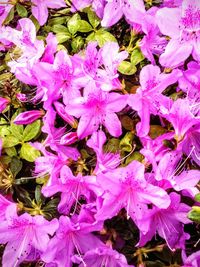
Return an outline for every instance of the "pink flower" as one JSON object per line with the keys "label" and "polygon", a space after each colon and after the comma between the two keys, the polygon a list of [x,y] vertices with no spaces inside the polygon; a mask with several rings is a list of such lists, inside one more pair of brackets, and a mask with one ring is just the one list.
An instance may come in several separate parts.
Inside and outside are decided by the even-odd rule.
{"label": "pink flower", "polygon": [[35,121],[43,116],[44,116],[44,111],[40,110],[33,110],[31,111],[26,111],[21,113],[15,118],[13,122],[18,125],[24,125],[33,123]]}
{"label": "pink flower", "polygon": [[183,0],[181,7],[173,8],[163,8],[158,11],[156,15],[157,22],[161,32],[165,35],[170,36],[171,39],[166,47],[165,51],[160,57],[160,63],[164,66],[173,68],[183,64],[186,59],[192,54],[195,60],[200,61],[200,54],[199,50],[200,42],[200,4],[199,0]]}
{"label": "pink flower", "polygon": [[6,108],[10,101],[8,99],[1,97],[0,98],[0,113]]}
{"label": "pink flower", "polygon": [[190,221],[187,217],[187,214],[191,208],[185,204],[180,203],[180,196],[174,192],[170,194],[171,203],[169,207],[165,209],[158,209],[156,206],[152,209],[147,210],[145,214],[142,219],[139,219],[137,224],[140,230],[140,237],[139,246],[143,246],[154,236],[157,231],[160,236],[166,240],[168,247],[172,250],[183,247],[186,236],[183,229],[184,224],[190,223]]}
{"label": "pink flower", "polygon": [[103,201],[102,206],[100,206],[96,216],[97,220],[102,220],[116,216],[120,209],[126,208],[128,218],[130,217],[135,220],[141,219],[146,208],[147,204],[151,203],[155,205],[159,208],[167,208],[170,203],[169,197],[165,191],[158,186],[154,186],[146,181],[144,175],[144,165],[136,161],[132,161],[128,166],[103,173],[102,173],[97,176],[97,180],[100,186],[104,189],[105,193],[102,195]]}
{"label": "pink flower", "polygon": [[2,24],[6,18],[10,11],[13,6],[14,5],[9,4],[9,1],[7,0],[2,0],[0,6],[0,28]]}
{"label": "pink flower", "polygon": [[188,132],[200,122],[200,117],[195,114],[193,114],[193,110],[192,107],[187,99],[177,99],[173,104],[170,110],[169,110],[168,114],[162,115],[170,122],[171,122],[174,128],[175,134],[175,138],[178,142],[182,141],[187,133]]}
{"label": "pink flower", "polygon": [[111,248],[106,246],[103,246],[98,248],[92,249],[90,251],[86,252],[83,258],[83,259],[79,256],[75,256],[74,259],[76,259],[76,262],[81,264],[78,266],[83,267],[87,266],[98,267],[103,266],[108,267],[106,266],[119,267],[135,267],[132,265],[128,265],[125,256],[119,253]]}
{"label": "pink flower", "polygon": [[136,94],[130,95],[128,103],[133,109],[137,111],[140,117],[141,121],[137,125],[137,133],[140,137],[144,137],[148,134],[150,126],[150,114],[157,115],[162,115],[162,110],[167,110],[171,107],[172,101],[171,99],[163,95],[162,96],[162,92],[170,85],[177,81],[180,74],[179,70],[175,70],[168,74],[161,73],[161,72],[158,66],[148,65],[143,67],[140,73],[140,86],[137,90]]}
{"label": "pink flower", "polygon": [[99,127],[99,125],[104,125],[107,129],[111,135],[116,137],[120,136],[122,132],[121,125],[120,121],[115,113],[121,111],[126,105],[127,99],[127,95],[122,95],[118,93],[111,93],[105,92],[100,89],[93,87],[90,83],[90,87],[85,88],[83,97],[79,97],[73,100],[66,106],[66,110],[69,114],[74,116],[80,118],[77,131],[78,137],[81,139],[91,134],[96,131]]}
{"label": "pink flower", "polygon": [[93,133],[91,137],[87,142],[87,146],[88,146],[93,149],[96,153],[97,159],[96,166],[94,170],[94,172],[96,175],[102,172],[111,170],[116,168],[120,163],[120,154],[118,153],[108,153],[103,151],[103,145],[104,145],[106,141],[106,137],[105,133],[101,130],[98,131]]}
{"label": "pink flower", "polygon": [[125,51],[119,52],[119,45],[115,42],[107,42],[101,49],[97,50],[97,42],[92,42],[88,44],[86,51],[86,55],[84,60],[80,59],[78,60],[82,62],[83,75],[77,79],[77,82],[82,84],[82,87],[84,87],[91,83],[105,91],[110,91],[114,89],[120,89],[122,86],[118,78],[119,74],[118,75],[117,69],[119,65],[124,59],[128,57],[128,53]]}
{"label": "pink flower", "polygon": [[46,220],[41,216],[37,216],[33,217],[26,213],[20,216],[17,215],[16,211],[16,207],[11,206],[7,209],[6,216],[6,221],[1,222],[0,229],[0,242],[4,244],[8,243],[7,244],[3,256],[3,266],[17,266],[23,261],[27,258],[33,248],[34,248],[40,251],[44,251],[47,247],[50,238],[49,235],[53,235],[58,226],[57,219],[54,219],[50,222]]}
{"label": "pink flower", "polygon": [[60,213],[69,214],[71,208],[73,204],[78,202],[80,196],[84,196],[88,203],[95,199],[97,194],[101,195],[100,194],[102,191],[96,182],[96,177],[94,176],[81,176],[83,175],[79,174],[76,176],[73,175],[69,167],[65,166],[63,166],[60,173],[60,179],[56,182],[50,186],[48,186],[44,187],[42,191],[45,196],[48,197],[53,195],[58,192],[61,192],[61,200],[58,206],[58,210]]}
{"label": "pink flower", "polygon": [[92,222],[88,222],[79,220],[74,222],[73,219],[63,216],[61,216],[59,220],[59,227],[55,235],[50,241],[47,249],[42,256],[42,260],[48,263],[54,263],[58,265],[56,266],[61,266],[72,267],[72,257],[75,253],[75,251],[80,255],[85,252],[95,247],[102,246],[102,242],[95,236],[90,232],[97,230],[99,230],[101,226]]}
{"label": "pink flower", "polygon": [[58,9],[64,7],[66,7],[66,2],[65,4],[64,0],[31,0],[32,4],[33,2],[32,8],[32,12],[33,14],[40,24],[42,26],[46,23],[48,16],[48,8]]}
{"label": "pink flower", "polygon": [[[103,27],[109,27],[113,25],[119,21],[122,17],[124,14],[127,20],[131,21],[135,22],[135,20],[138,20],[142,18],[144,11],[145,13],[145,8],[143,0],[137,0],[133,1],[129,0],[106,0],[107,4],[105,5],[103,18],[101,23]],[[133,20],[134,17],[134,21]]]}

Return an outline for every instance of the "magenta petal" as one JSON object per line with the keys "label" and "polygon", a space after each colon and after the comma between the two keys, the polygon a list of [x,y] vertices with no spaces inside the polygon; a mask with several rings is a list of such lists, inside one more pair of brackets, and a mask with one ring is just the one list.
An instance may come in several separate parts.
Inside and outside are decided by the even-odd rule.
{"label": "magenta petal", "polygon": [[186,59],[188,58],[191,53],[193,48],[192,44],[188,43],[180,43],[179,40],[177,40],[171,39],[166,47],[165,51],[160,57],[160,64],[163,66],[171,68],[174,68],[183,64]]}
{"label": "magenta petal", "polygon": [[160,30],[162,33],[163,34],[169,36],[173,38],[179,38],[180,34],[180,30],[179,27],[181,16],[181,12],[180,8],[163,8],[159,10],[158,11],[156,14],[156,21]]}
{"label": "magenta petal", "polygon": [[110,114],[106,114],[105,119],[105,121],[103,123],[104,125],[112,136],[117,137],[119,137],[122,133],[121,123],[116,114],[114,113],[108,113]]}
{"label": "magenta petal", "polygon": [[46,4],[45,1],[37,0],[32,0],[32,1],[34,5],[32,7],[32,12],[35,17],[38,21],[41,26],[42,26],[46,23],[48,16],[48,9]]}
{"label": "magenta petal", "polygon": [[40,118],[44,115],[44,111],[38,110],[31,110],[33,111],[28,111],[21,113],[15,118],[13,122],[18,125],[24,125],[33,123],[35,121]]}
{"label": "magenta petal", "polygon": [[101,22],[101,25],[104,27],[109,27],[113,25],[117,22],[119,21],[119,20],[123,15],[122,7],[121,7],[119,2],[117,1],[118,2],[113,1],[112,3],[108,2],[105,7],[104,10],[104,14],[103,18]]}
{"label": "magenta petal", "polygon": [[98,129],[99,125],[99,121],[98,118],[85,115],[81,117],[79,121],[77,132],[78,137],[81,139],[91,134]]}
{"label": "magenta petal", "polygon": [[9,102],[9,100],[5,98],[0,97],[0,113],[5,109]]}

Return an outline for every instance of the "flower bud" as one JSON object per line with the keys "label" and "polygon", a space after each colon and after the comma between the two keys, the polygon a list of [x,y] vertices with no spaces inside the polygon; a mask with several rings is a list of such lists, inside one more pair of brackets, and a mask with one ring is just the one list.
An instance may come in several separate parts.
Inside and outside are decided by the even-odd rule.
{"label": "flower bud", "polygon": [[67,113],[65,110],[65,108],[63,104],[59,102],[55,102],[54,105],[56,109],[56,110],[60,117],[68,123],[69,123],[69,125],[73,128],[77,128],[78,124],[75,118],[72,116],[68,114]]}
{"label": "flower bud", "polygon": [[60,144],[63,145],[70,145],[74,143],[74,142],[78,140],[77,133],[75,132],[71,132],[69,133],[68,133],[63,136],[62,137],[60,141]]}
{"label": "flower bud", "polygon": [[28,111],[21,113],[17,116],[13,122],[18,125],[25,125],[33,123],[35,121],[44,115],[44,111],[42,110],[31,110],[33,111]]}
{"label": "flower bud", "polygon": [[0,112],[2,112],[6,107],[10,101],[8,99],[0,97]]}

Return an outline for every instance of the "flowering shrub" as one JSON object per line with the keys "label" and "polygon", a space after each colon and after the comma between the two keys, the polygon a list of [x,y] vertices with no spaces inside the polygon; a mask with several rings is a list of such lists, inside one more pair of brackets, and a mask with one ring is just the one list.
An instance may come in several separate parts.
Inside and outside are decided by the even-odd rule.
{"label": "flowering shrub", "polygon": [[29,266],[66,267],[78,266],[82,267],[169,266],[196,267],[200,266],[199,240],[200,204],[199,182],[200,176],[200,0],[194,0],[47,0],[2,0],[0,4],[0,195],[0,229],[1,259],[3,267]]}

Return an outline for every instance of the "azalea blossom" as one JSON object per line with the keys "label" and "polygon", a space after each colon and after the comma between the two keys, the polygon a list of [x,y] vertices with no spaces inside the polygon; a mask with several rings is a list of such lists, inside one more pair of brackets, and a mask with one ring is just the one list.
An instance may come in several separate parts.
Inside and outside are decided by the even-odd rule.
{"label": "azalea blossom", "polygon": [[58,9],[66,6],[66,4],[64,0],[31,0],[32,4],[33,2],[32,8],[32,12],[33,14],[40,24],[42,26],[46,23],[48,16],[48,8]]}
{"label": "azalea blossom", "polygon": [[7,244],[3,256],[3,261],[2,259],[3,266],[17,266],[26,259],[31,252],[32,248],[40,251],[44,251],[47,247],[50,237],[49,235],[53,235],[58,226],[57,219],[54,219],[50,222],[46,220],[42,216],[36,215],[38,216],[33,217],[26,213],[18,216],[16,212],[16,207],[11,206],[7,208],[6,215],[6,220],[1,222],[0,229],[0,243]]}
{"label": "azalea blossom", "polygon": [[184,224],[190,223],[190,221],[187,217],[187,214],[190,209],[186,204],[180,203],[180,196],[175,193],[171,193],[170,196],[171,202],[170,206],[166,209],[159,209],[155,206],[153,209],[147,210],[145,214],[142,219],[143,220],[139,219],[137,224],[141,231],[140,236],[139,246],[144,246],[146,242],[150,240],[157,231],[160,236],[165,239],[169,248],[172,250],[176,248],[184,247],[184,243],[186,235],[184,239],[183,223]]}
{"label": "azalea blossom", "polygon": [[65,214],[69,214],[71,208],[74,203],[77,205],[80,196],[84,196],[86,200],[90,203],[96,199],[96,195],[101,193],[103,191],[98,188],[98,187],[95,176],[83,176],[79,174],[75,177],[72,173],[69,167],[65,166],[63,166],[60,173],[60,179],[56,182],[50,186],[48,186],[44,187],[42,191],[45,196],[48,197],[58,192],[61,192],[61,200],[58,206],[58,211],[61,213]]}
{"label": "azalea blossom", "polygon": [[[103,27],[109,27],[113,25],[119,21],[122,17],[124,14],[128,21],[134,22],[138,19],[138,21],[140,16],[140,19],[145,11],[145,8],[143,0],[106,0],[106,5],[105,5],[103,18],[101,23]],[[133,20],[134,17],[134,21]]]}
{"label": "azalea blossom", "polygon": [[42,256],[43,261],[47,263],[54,263],[58,266],[62,266],[71,267],[72,265],[72,257],[75,251],[81,256],[85,252],[95,247],[101,246],[102,242],[95,236],[91,232],[99,229],[101,225],[93,223],[89,223],[79,220],[81,221],[73,222],[69,217],[61,216],[59,220],[59,227],[57,231],[55,236],[51,239],[48,245],[47,249]]}
{"label": "azalea blossom", "polygon": [[85,88],[83,97],[78,97],[74,99],[66,106],[66,110],[69,114],[74,116],[80,118],[77,131],[78,137],[81,139],[91,134],[96,131],[99,127],[99,125],[104,125],[112,136],[118,137],[122,134],[121,124],[115,112],[121,111],[126,105],[127,101],[127,95],[122,95],[118,93],[111,93],[105,92],[98,88],[94,87],[90,85],[86,88]]}
{"label": "azalea blossom", "polygon": [[183,0],[181,7],[171,8],[163,8],[159,10],[156,15],[157,22],[161,32],[165,35],[170,36],[171,38],[166,48],[164,53],[160,57],[160,62],[162,66],[173,68],[182,65],[187,58],[192,54],[193,58],[198,61],[200,61],[200,55],[199,51],[200,41],[200,2],[197,0]]}
{"label": "azalea blossom", "polygon": [[154,186],[146,181],[144,175],[144,165],[136,161],[132,161],[128,166],[115,169],[115,170],[102,173],[97,176],[97,180],[105,192],[102,196],[103,200],[99,207],[96,217],[98,220],[102,220],[110,218],[117,215],[121,208],[125,208],[127,212],[127,217],[137,221],[140,217],[141,219],[146,208],[146,204],[152,203],[159,208],[166,208],[170,205],[170,200],[168,194],[164,190],[157,186]]}
{"label": "azalea blossom", "polygon": [[157,114],[162,115],[163,111],[166,112],[169,110],[172,104],[172,100],[161,93],[171,84],[175,83],[178,79],[180,72],[177,70],[172,71],[170,74],[165,74],[161,72],[158,66],[148,65],[141,70],[140,75],[140,84],[141,86],[137,89],[136,94],[131,94],[129,97],[128,103],[133,109],[137,111],[140,117],[141,121],[137,125],[137,132],[138,136],[143,137],[147,135],[149,131],[150,118],[150,114],[157,115]]}

